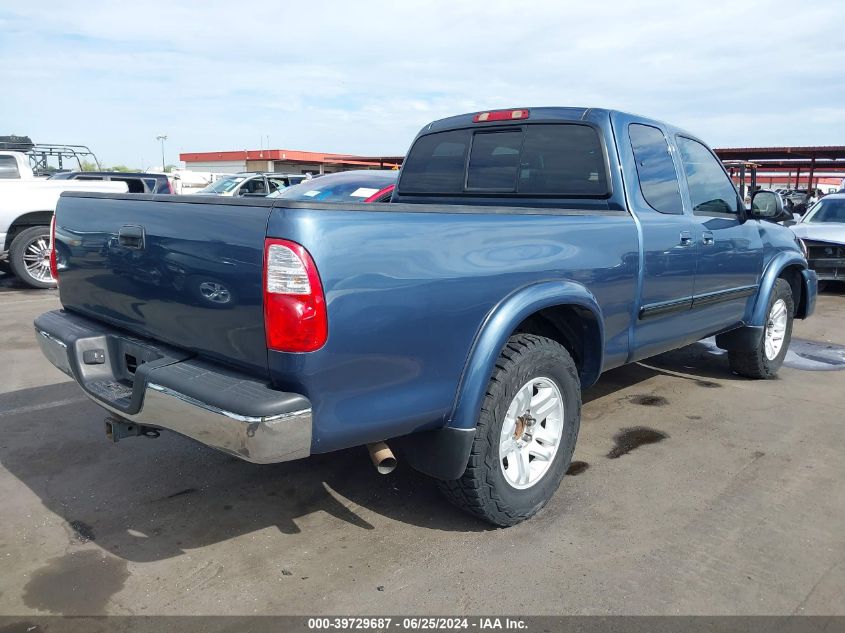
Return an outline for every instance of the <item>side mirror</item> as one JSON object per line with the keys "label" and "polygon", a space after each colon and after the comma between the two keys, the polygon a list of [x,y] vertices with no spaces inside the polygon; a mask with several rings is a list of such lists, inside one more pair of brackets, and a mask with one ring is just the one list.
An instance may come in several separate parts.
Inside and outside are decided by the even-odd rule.
{"label": "side mirror", "polygon": [[792,220],[792,214],[784,209],[781,197],[773,191],[769,190],[758,190],[752,195],[750,216],[755,219],[766,220],[774,222],[780,222],[786,220]]}

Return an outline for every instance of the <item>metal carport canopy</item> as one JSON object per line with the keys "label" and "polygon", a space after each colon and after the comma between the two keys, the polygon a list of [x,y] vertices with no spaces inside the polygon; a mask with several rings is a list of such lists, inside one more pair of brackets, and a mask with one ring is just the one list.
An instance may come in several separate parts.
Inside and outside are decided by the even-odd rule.
{"label": "metal carport canopy", "polygon": [[845,146],[794,146],[790,147],[764,147],[720,148],[713,150],[722,161],[738,160],[757,163],[758,171],[771,170],[769,171],[808,170],[812,172],[838,172],[845,171]]}
{"label": "metal carport canopy", "polygon": [[767,160],[814,159],[825,159],[832,160],[845,159],[845,146],[789,146],[785,147],[753,147],[731,148],[721,148],[713,150],[721,160],[744,160],[757,162]]}
{"label": "metal carport canopy", "polygon": [[795,186],[798,187],[802,171],[806,173],[807,190],[813,188],[813,178],[821,173],[829,174],[845,173],[845,146],[787,146],[785,147],[759,147],[721,148],[713,150],[722,161],[743,161],[756,163],[756,172],[789,172],[791,182],[791,173],[795,172]]}

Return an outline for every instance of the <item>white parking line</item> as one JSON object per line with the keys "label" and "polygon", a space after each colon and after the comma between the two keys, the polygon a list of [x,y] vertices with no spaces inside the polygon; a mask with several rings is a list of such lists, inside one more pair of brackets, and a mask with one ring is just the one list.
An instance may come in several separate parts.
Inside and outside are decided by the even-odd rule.
{"label": "white parking line", "polygon": [[85,397],[78,397],[35,405],[20,407],[4,411],[0,411],[0,417],[12,415],[23,414],[52,408],[86,401],[89,399]]}

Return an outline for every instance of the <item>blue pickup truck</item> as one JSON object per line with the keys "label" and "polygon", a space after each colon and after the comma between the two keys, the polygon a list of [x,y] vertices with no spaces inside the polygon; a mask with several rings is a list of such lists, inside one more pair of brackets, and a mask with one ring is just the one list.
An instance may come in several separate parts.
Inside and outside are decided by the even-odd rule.
{"label": "blue pickup truck", "polygon": [[42,352],[108,412],[107,430],[113,439],[168,429],[254,463],[279,462],[366,444],[386,470],[393,455],[439,480],[446,496],[460,507],[496,525],[510,526],[535,514],[556,491],[569,464],[580,427],[581,390],[595,383],[604,371],[715,335],[736,373],[751,378],[771,378],[780,367],[790,341],[793,318],[807,318],[814,309],[817,283],[799,239],[776,221],[785,217],[777,194],[757,191],[748,210],[716,156],[695,136],[663,123],[616,111],[557,107],[490,111],[451,117],[425,125],[411,146],[390,203],[372,204],[82,193],[64,193],[55,215],[53,260],[63,310],[44,313],[34,323]]}

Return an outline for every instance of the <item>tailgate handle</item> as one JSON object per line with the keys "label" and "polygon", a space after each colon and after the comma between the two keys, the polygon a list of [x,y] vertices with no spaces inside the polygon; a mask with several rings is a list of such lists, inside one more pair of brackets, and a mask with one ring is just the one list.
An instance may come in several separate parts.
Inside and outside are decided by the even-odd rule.
{"label": "tailgate handle", "polygon": [[125,225],[120,228],[118,235],[118,242],[120,246],[139,250],[144,248],[144,242],[145,232],[143,226],[135,225]]}

